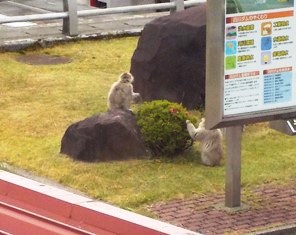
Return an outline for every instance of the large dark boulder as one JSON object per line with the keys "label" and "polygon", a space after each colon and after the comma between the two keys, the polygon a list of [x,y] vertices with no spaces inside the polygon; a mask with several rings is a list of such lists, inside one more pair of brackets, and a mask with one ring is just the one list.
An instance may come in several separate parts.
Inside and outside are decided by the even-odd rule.
{"label": "large dark boulder", "polygon": [[173,102],[181,103],[186,107],[191,109],[204,106],[205,100],[205,66],[206,44],[206,4],[200,4],[200,5],[166,16],[158,18],[145,25],[136,49],[132,57],[131,64],[131,73],[135,76],[134,86],[134,90],[140,93],[144,101],[149,101],[157,99],[166,99]]}
{"label": "large dark boulder", "polygon": [[140,130],[136,123],[136,117],[131,111],[113,110],[106,113],[96,115],[85,119],[69,126],[64,135],[61,142],[61,153],[68,155],[75,159],[85,161],[100,161],[123,160],[134,158],[143,158],[148,155],[141,137]]}

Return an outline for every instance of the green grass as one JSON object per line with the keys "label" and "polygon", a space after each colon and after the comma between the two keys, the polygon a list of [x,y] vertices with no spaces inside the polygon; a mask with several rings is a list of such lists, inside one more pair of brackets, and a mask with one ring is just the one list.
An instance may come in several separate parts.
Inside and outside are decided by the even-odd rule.
{"label": "green grass", "polygon": [[[126,208],[138,211],[147,205],[156,202],[218,192],[223,194],[225,171],[225,166],[211,168],[200,164],[197,142],[192,150],[175,159],[133,160],[122,162],[98,163],[87,163],[74,161],[70,158],[59,154],[61,138],[69,125],[99,112],[107,111],[106,100],[108,91],[111,85],[122,71],[129,71],[131,58],[137,44],[138,37],[130,37],[118,39],[94,41],[83,41],[56,46],[52,48],[39,49],[17,53],[0,53],[0,162],[28,171],[33,174],[47,178],[79,190],[92,197]],[[243,188],[246,192],[256,185],[267,183],[286,183],[295,178],[296,170],[295,137],[290,137],[269,129],[266,123],[247,126],[243,135],[242,152],[242,182]],[[41,54],[58,55],[70,57],[73,61],[68,64],[37,66],[23,64],[16,61],[16,57],[23,53],[28,54]]]}

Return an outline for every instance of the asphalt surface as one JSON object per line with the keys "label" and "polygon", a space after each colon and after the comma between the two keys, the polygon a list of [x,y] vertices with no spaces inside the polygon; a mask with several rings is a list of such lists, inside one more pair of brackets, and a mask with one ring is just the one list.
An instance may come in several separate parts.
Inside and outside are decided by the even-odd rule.
{"label": "asphalt surface", "polygon": [[[36,45],[45,46],[59,41],[106,37],[129,35],[139,35],[147,23],[157,18],[168,14],[168,12],[157,13],[154,12],[150,13],[136,13],[116,14],[100,16],[84,17],[79,17],[78,36],[67,36],[62,33],[63,24],[63,20],[47,20],[40,21],[8,23],[0,24],[0,51],[15,51]],[[63,7],[62,0],[0,0],[0,17],[13,16],[19,16],[63,11]],[[89,6],[78,4],[78,10],[95,9]]]}

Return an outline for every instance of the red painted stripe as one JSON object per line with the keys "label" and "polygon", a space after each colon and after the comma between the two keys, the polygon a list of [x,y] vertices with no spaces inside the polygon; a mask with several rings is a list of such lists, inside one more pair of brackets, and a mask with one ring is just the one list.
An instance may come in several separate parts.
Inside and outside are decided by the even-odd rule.
{"label": "red painted stripe", "polygon": [[173,235],[177,234],[182,235],[194,235],[199,234],[146,217],[97,201],[54,187],[15,175],[0,171],[0,211],[0,228],[4,233],[16,235],[30,235],[34,234],[51,235],[62,235],[83,234],[79,231],[77,234],[75,229],[80,229],[85,232],[84,234],[113,235]]}
{"label": "red painted stripe", "polygon": [[0,235],[12,235],[12,234],[2,230],[0,230]]}
{"label": "red painted stripe", "polygon": [[60,216],[67,218],[71,217],[70,216],[72,204],[52,197],[47,195],[38,193],[23,187],[13,184],[5,183],[7,184],[5,196],[15,200],[20,201],[31,206],[41,209]]}
{"label": "red painted stripe", "polygon": [[[53,234],[74,235],[78,234],[83,235],[95,235],[95,234],[82,229],[77,228],[64,223],[60,222],[26,210],[1,202],[0,203],[0,223],[1,227],[16,234],[39,234],[48,235]],[[13,223],[13,227],[9,226]],[[5,220],[5,224],[3,223]]]}
{"label": "red painted stripe", "polygon": [[131,223],[130,221],[122,219],[92,210],[88,208],[82,207],[77,205],[72,208],[71,218],[78,221],[84,221],[91,226],[98,227],[104,230],[110,231],[114,233],[118,233],[121,235],[132,235],[130,234],[137,235],[166,235],[166,233],[163,233],[144,226],[140,224]]}

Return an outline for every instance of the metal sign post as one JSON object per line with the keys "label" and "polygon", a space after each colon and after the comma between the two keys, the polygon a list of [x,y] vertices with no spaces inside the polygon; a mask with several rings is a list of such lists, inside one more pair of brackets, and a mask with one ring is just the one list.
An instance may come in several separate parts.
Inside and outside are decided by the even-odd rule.
{"label": "metal sign post", "polygon": [[234,127],[230,127],[226,128],[226,142],[227,146],[226,163],[226,173],[225,194],[225,207],[240,207],[241,203],[241,146],[242,126],[236,126]]}
{"label": "metal sign post", "polygon": [[184,10],[185,6],[184,5],[184,0],[170,0],[170,2],[174,2],[176,4],[176,8],[175,9],[171,9],[170,12],[172,13]]}

